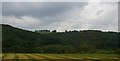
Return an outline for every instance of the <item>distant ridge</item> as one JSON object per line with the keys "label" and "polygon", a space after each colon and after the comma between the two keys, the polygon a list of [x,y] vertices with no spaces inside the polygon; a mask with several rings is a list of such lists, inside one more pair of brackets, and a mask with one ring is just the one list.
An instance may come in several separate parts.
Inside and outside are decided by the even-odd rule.
{"label": "distant ridge", "polygon": [[[66,30],[71,32],[74,31],[72,32],[77,31],[79,32],[82,31],[80,32],[84,31],[89,32],[87,31],[99,32],[116,32],[114,31],[107,31],[95,30],[78,30],[80,31],[76,30]],[[0,24],[0,26],[3,25],[1,26],[6,26],[19,29],[24,30],[26,29],[24,29],[18,28],[10,25],[8,24]],[[42,30],[34,30],[37,31],[44,31]],[[27,30],[25,31],[29,31],[31,30]],[[65,29],[64,33],[66,31]],[[52,30],[47,30],[50,31]],[[30,31],[33,32],[35,31]],[[57,30],[56,29],[56,31],[57,31]]]}
{"label": "distant ridge", "polygon": [[2,44],[3,45],[2,47],[3,53],[14,53],[12,52],[17,53],[56,53],[60,54],[77,53],[97,53],[112,54],[112,53],[116,54],[120,52],[120,45],[118,44],[119,42],[118,37],[119,33],[115,32],[105,32],[94,30],[89,30],[79,31],[81,32],[77,31],[73,31],[59,32],[42,33],[33,32],[31,31],[25,30],[11,26],[12,25],[2,24],[2,35],[3,33]]}

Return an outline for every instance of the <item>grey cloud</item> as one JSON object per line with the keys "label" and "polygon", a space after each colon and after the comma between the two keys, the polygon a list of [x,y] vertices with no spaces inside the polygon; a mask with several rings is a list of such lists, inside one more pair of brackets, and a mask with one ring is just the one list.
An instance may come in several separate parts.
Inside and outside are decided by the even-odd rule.
{"label": "grey cloud", "polygon": [[[2,8],[2,12],[3,16],[15,16],[17,18],[22,19],[23,16],[28,16],[40,19],[39,21],[42,21],[40,22],[38,22],[38,26],[46,26],[51,24],[55,22],[60,22],[65,21],[64,15],[63,17],[62,15],[70,10],[74,9],[75,8],[80,8],[81,10],[87,5],[89,4],[86,2],[81,2],[83,3],[77,2],[3,2]],[[59,17],[56,16],[61,16],[61,18]],[[40,23],[42,22],[42,24]],[[31,27],[32,29],[32,26]]]}
{"label": "grey cloud", "polygon": [[2,6],[3,16],[7,16],[12,15],[17,17],[26,16],[31,16],[39,18],[48,17],[46,16],[50,17],[48,16],[52,17],[50,16],[61,15],[59,14],[63,13],[68,10],[72,9],[76,7],[78,7],[82,9],[86,4],[87,6],[87,3],[80,3],[74,2],[72,3],[68,2],[70,3],[64,2],[65,3],[56,2],[58,3],[54,2],[53,3],[45,2],[6,2],[8,3],[4,2],[2,3],[3,5],[2,4],[3,8]]}
{"label": "grey cloud", "polygon": [[[80,29],[98,29],[105,30],[103,29],[110,30],[116,30],[117,25],[117,21],[116,17],[117,15],[116,6],[112,6],[115,4],[111,3],[107,3],[101,4],[104,6],[97,5],[93,3],[77,2],[40,2],[35,3],[31,2],[27,3],[23,2],[10,2],[8,3],[3,3],[2,7],[3,12],[2,12],[5,17],[3,20],[4,23],[12,24],[13,25],[21,28],[33,30],[38,29],[48,29],[52,30],[55,29],[61,31],[67,30]],[[27,21],[29,20],[32,20],[32,22]],[[106,8],[108,9],[105,9]],[[110,27],[111,26],[113,27]]]}
{"label": "grey cloud", "polygon": [[99,16],[103,11],[104,10],[99,10],[99,12],[98,10],[96,14]]}

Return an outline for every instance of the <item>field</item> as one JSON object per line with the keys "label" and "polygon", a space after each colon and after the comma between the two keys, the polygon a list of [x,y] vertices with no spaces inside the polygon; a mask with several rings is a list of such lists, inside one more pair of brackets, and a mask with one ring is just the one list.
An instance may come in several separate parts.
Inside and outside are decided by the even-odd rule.
{"label": "field", "polygon": [[26,54],[22,53],[16,53],[18,54],[14,53],[4,53],[6,54],[2,54],[2,61],[119,61],[118,56],[117,54],[30,54],[24,53]]}

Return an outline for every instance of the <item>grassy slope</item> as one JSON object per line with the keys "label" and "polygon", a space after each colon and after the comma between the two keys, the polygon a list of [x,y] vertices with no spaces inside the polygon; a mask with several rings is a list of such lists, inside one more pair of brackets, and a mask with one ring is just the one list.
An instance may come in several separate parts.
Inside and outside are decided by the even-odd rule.
{"label": "grassy slope", "polygon": [[79,59],[83,58],[88,59],[93,59],[91,58],[95,59],[93,58],[106,59],[118,59],[118,55],[116,54],[23,54],[17,53],[19,54],[13,54],[9,53],[7,54],[3,54],[3,59],[32,59],[30,58],[35,59]]}

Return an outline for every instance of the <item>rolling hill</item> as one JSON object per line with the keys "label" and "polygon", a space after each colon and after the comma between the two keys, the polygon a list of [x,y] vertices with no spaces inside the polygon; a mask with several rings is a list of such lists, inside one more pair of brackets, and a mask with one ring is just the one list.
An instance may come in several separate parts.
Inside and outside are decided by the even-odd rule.
{"label": "rolling hill", "polygon": [[117,32],[105,32],[98,30],[91,30],[75,31],[77,30],[72,31],[60,32],[55,32],[43,33],[31,31],[18,28],[14,27],[10,25],[2,24],[2,47],[3,53],[56,53],[60,54],[75,53],[101,53],[110,54],[114,53],[115,54],[119,53],[120,49],[120,45],[117,43],[119,43],[118,36],[119,33]]}

